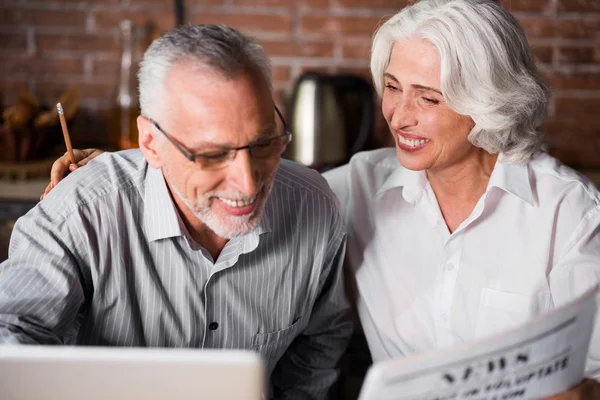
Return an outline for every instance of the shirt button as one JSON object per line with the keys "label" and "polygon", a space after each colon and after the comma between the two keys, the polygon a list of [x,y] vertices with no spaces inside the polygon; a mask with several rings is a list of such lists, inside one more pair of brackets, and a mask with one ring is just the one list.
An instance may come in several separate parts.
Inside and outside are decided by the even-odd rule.
{"label": "shirt button", "polygon": [[218,327],[219,326],[217,322],[211,322],[209,325],[209,329],[212,330],[216,330]]}

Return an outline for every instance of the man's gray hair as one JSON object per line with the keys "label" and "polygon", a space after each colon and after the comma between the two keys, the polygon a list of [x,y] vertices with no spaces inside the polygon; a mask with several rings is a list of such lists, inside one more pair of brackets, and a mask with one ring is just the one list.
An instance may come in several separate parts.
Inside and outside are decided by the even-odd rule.
{"label": "man's gray hair", "polygon": [[250,71],[261,75],[271,89],[271,68],[269,60],[263,49],[255,40],[232,28],[224,25],[188,25],[180,27],[163,35],[152,43],[143,55],[138,74],[141,114],[155,119],[162,110],[166,97],[164,85],[165,79],[169,71],[178,63],[187,62],[206,67],[228,79],[232,79],[242,73]]}
{"label": "man's gray hair", "polygon": [[413,38],[421,38],[429,41],[436,47],[441,59],[440,88],[449,107],[457,113],[471,117],[475,124],[468,137],[470,143],[491,153],[504,152],[506,162],[525,162],[542,147],[543,136],[540,127],[547,114],[550,92],[536,69],[524,32],[514,17],[493,0],[421,0],[414,5],[404,8],[381,26],[375,34],[372,46],[371,71],[377,92],[382,97],[385,71],[389,62],[392,48],[395,41]]}

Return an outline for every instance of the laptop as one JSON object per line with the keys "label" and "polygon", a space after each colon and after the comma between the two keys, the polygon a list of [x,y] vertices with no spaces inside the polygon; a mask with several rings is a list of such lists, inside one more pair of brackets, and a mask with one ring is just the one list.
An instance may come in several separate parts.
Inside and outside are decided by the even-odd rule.
{"label": "laptop", "polygon": [[45,400],[49,399],[72,400],[119,400],[212,399],[260,400],[265,386],[264,368],[259,355],[253,352],[240,350],[218,350],[94,347],[9,345],[0,347],[0,397],[4,400]]}

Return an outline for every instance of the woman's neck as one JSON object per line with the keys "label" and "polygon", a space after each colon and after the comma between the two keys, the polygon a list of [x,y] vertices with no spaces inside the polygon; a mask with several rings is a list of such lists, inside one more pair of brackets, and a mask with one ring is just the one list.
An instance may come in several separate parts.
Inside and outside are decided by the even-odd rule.
{"label": "woman's neck", "polygon": [[453,232],[470,215],[478,201],[485,192],[492,172],[499,154],[491,154],[481,149],[476,148],[474,152],[460,162],[448,167],[427,170],[427,176],[449,230]]}

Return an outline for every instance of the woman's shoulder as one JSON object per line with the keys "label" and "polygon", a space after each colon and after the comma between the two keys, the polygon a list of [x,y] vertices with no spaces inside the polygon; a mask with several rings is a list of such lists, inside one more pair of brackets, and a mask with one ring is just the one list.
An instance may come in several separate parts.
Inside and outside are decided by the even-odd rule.
{"label": "woman's shoulder", "polygon": [[567,199],[571,201],[575,201],[583,206],[600,206],[600,192],[594,182],[580,172],[571,167],[567,166],[557,159],[547,154],[543,153],[533,158],[529,163],[529,167],[539,199],[543,197],[552,197],[563,200]]}
{"label": "woman's shoulder", "polygon": [[394,171],[401,167],[397,160],[396,152],[394,148],[383,148],[369,151],[360,152],[354,155],[347,164],[326,172],[323,175],[339,199],[342,203],[347,199],[350,192],[355,195],[361,192],[368,194],[372,194],[376,193],[378,189]]}

